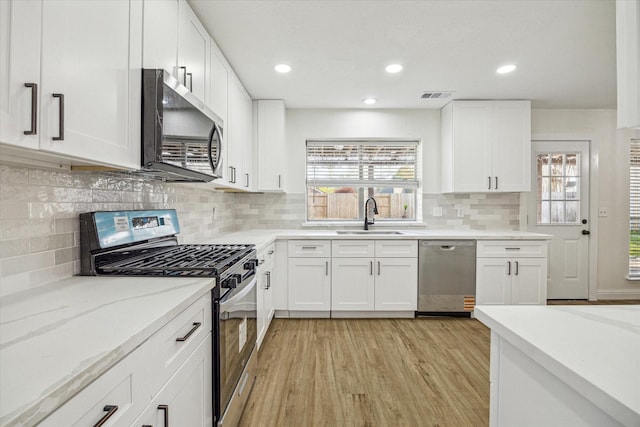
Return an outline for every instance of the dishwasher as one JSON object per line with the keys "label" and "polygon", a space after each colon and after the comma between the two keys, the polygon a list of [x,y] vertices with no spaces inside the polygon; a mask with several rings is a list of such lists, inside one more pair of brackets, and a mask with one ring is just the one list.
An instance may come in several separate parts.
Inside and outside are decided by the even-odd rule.
{"label": "dishwasher", "polygon": [[476,240],[420,240],[418,254],[419,258],[418,285],[418,306],[417,315],[427,315],[469,317],[475,305],[476,285]]}

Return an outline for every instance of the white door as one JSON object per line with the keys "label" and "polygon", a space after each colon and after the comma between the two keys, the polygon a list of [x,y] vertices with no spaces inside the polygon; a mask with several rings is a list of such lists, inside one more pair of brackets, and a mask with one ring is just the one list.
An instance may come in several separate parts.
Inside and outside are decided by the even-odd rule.
{"label": "white door", "polygon": [[289,258],[288,263],[288,274],[289,310],[314,311],[329,311],[331,308],[331,293],[330,258]]}
{"label": "white door", "polygon": [[375,284],[375,310],[408,311],[413,311],[417,310],[417,258],[377,258],[374,267],[376,269]]}
{"label": "white door", "polygon": [[533,141],[532,146],[532,182],[535,188],[530,192],[528,207],[528,231],[549,234],[553,236],[549,244],[548,263],[548,278],[547,299],[587,299],[589,286],[589,171],[589,141]]}
{"label": "white door", "polygon": [[41,103],[41,149],[127,167],[137,168],[140,164],[139,116],[140,112],[142,3],[134,1],[111,1],[107,0],[83,2],[55,1],[49,0],[42,3],[42,50],[40,99]]}
{"label": "white door", "polygon": [[372,258],[334,258],[332,261],[332,290],[331,295],[332,301],[331,310],[374,310],[374,277],[373,273],[374,267]]}

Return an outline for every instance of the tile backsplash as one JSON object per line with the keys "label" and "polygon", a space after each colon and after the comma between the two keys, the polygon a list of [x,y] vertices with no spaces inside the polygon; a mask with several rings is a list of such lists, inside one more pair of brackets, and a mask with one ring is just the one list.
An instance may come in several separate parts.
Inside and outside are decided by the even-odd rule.
{"label": "tile backsplash", "polygon": [[[58,171],[29,167],[0,164],[0,296],[26,290],[79,273],[79,213],[101,210],[173,208],[177,210],[181,228],[179,243],[204,242],[225,232],[255,228],[272,229],[300,228],[305,219],[305,195],[272,193],[257,194],[231,193],[216,190],[209,184],[171,184],[128,175],[77,171]],[[518,229],[519,194],[499,194],[423,195],[423,218],[428,228],[483,229]],[[433,207],[442,207],[442,216],[433,216]],[[458,217],[456,209],[462,209],[463,217]]]}

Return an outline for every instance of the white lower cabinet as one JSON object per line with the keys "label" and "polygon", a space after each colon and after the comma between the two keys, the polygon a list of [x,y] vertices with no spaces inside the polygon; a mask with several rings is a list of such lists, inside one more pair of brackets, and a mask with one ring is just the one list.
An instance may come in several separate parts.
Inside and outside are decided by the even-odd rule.
{"label": "white lower cabinet", "polygon": [[213,421],[212,404],[212,339],[211,296],[207,293],[165,325],[137,348],[88,385],[39,424],[44,427],[101,425],[108,426],[178,425],[185,426],[211,426]]}
{"label": "white lower cabinet", "polygon": [[547,267],[546,242],[478,242],[478,255],[476,267],[476,304],[546,304],[547,286]]}
{"label": "white lower cabinet", "polygon": [[375,287],[375,311],[417,311],[417,258],[377,258],[376,262],[377,271]]}
{"label": "white lower cabinet", "polygon": [[212,399],[212,342],[211,333],[205,339],[171,378],[155,397],[142,414],[132,425],[137,427],[146,426],[179,426],[202,427],[212,426],[213,422]]}
{"label": "white lower cabinet", "polygon": [[374,310],[375,306],[375,288],[374,263],[373,258],[334,258],[332,261],[332,276],[331,309],[348,311],[355,310]]}
{"label": "white lower cabinet", "polygon": [[289,258],[288,263],[288,282],[289,302],[288,307],[290,311],[329,311],[331,308],[331,281],[330,270],[331,258]]}
{"label": "white lower cabinet", "polygon": [[415,311],[417,307],[417,241],[401,241],[345,240],[343,241],[332,241],[332,254],[331,311]]}
{"label": "white lower cabinet", "polygon": [[257,347],[260,348],[275,312],[274,284],[275,282],[275,244],[273,243],[266,248],[257,253],[257,257],[259,264],[256,274],[257,274]]}

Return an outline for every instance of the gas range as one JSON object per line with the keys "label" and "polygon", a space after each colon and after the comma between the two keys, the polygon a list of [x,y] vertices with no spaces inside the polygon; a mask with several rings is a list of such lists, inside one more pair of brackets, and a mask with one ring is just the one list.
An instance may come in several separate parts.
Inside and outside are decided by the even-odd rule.
{"label": "gas range", "polygon": [[257,290],[255,273],[257,264],[256,248],[251,244],[178,244],[177,236],[180,231],[176,210],[148,210],[144,211],[103,211],[80,214],[81,271],[83,275],[136,276],[172,277],[210,277],[216,279],[216,283],[211,292],[212,309],[213,401],[214,425],[225,427],[237,424],[256,376],[256,359],[254,350],[257,336]]}
{"label": "gas range", "polygon": [[255,247],[251,244],[178,244],[177,235],[180,230],[175,210],[92,212],[80,215],[81,243],[81,274],[86,275],[183,276],[216,277],[220,288],[233,289],[249,275],[254,274],[257,261]]}

